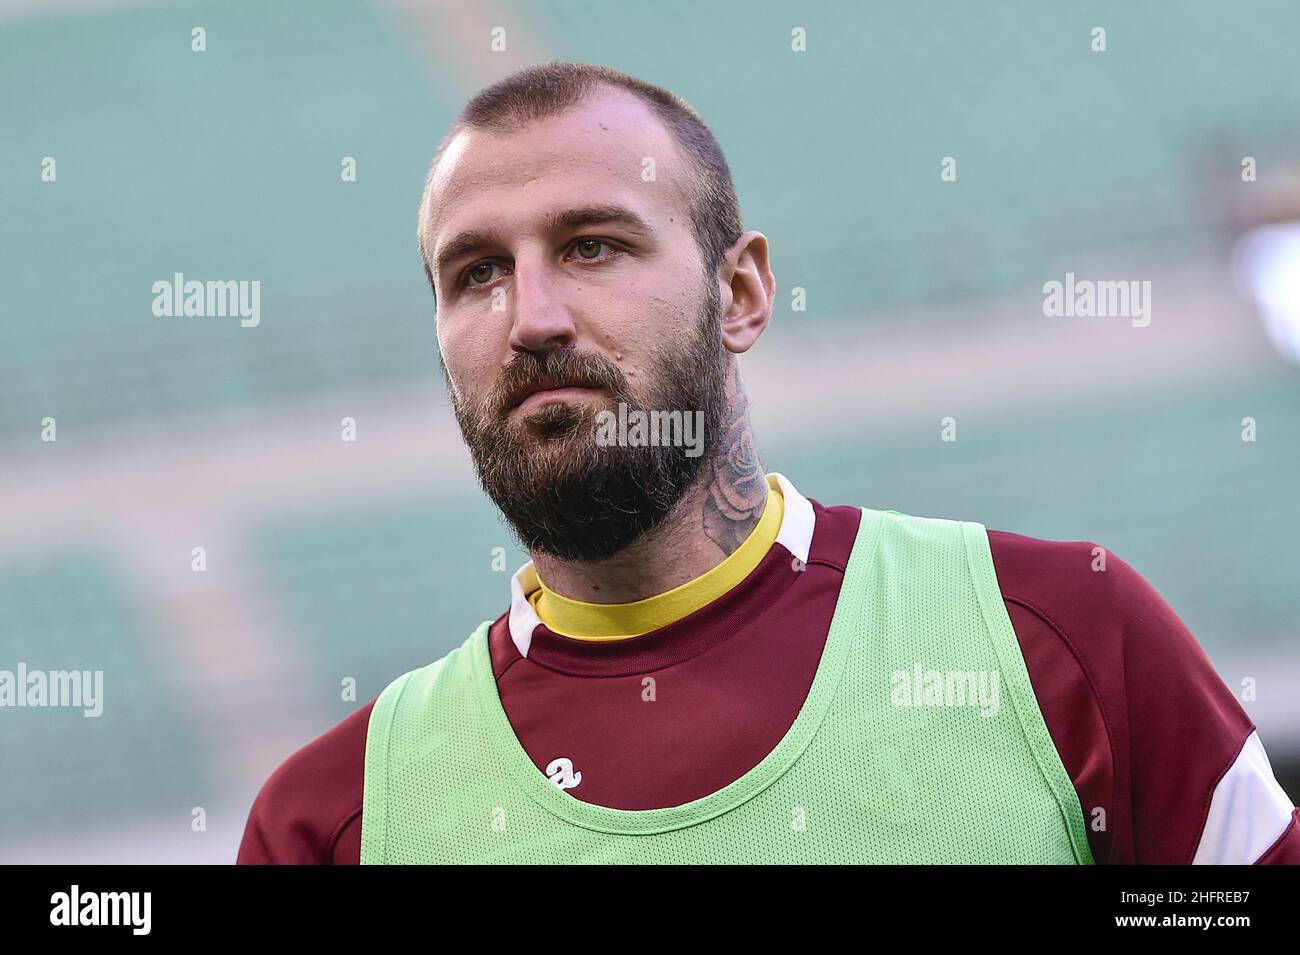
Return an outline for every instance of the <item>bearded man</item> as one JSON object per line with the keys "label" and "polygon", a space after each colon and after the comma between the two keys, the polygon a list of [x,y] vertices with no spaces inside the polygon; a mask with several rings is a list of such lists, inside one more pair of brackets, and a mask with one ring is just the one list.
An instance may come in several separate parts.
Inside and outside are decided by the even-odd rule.
{"label": "bearded man", "polygon": [[[436,303],[438,342],[450,400],[482,485],[532,558],[513,576],[508,608],[443,657],[395,678],[377,698],[284,761],[256,797],[239,854],[241,863],[914,862],[1108,863],[1294,862],[1300,859],[1298,811],[1275,780],[1253,724],[1177,615],[1135,570],[1113,555],[1098,573],[1096,544],[1035,539],[966,522],[856,506],[823,506],[759,461],[737,359],[754,346],[771,319],[776,288],[764,234],[745,230],[724,153],[701,118],[676,95],[610,68],[560,62],[523,70],[482,91],[463,109],[435,155],[420,207],[418,239]],[[616,411],[688,415],[702,423],[703,444],[597,440],[597,420]]]}

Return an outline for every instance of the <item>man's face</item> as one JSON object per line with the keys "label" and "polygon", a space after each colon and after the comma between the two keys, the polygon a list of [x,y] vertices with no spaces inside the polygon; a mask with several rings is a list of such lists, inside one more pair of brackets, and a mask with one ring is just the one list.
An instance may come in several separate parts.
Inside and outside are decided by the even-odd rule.
{"label": "man's face", "polygon": [[[430,185],[424,238],[437,293],[438,336],[452,404],[484,486],[529,548],[574,561],[611,557],[660,522],[702,470],[724,410],[726,359],[720,328],[721,293],[715,276],[705,276],[688,213],[687,168],[669,134],[646,106],[627,94],[609,91],[563,114],[503,135],[473,129],[460,133],[447,149]],[[683,447],[629,447],[596,442],[596,412],[617,409],[620,402],[631,410],[703,412],[705,455],[687,456]]]}

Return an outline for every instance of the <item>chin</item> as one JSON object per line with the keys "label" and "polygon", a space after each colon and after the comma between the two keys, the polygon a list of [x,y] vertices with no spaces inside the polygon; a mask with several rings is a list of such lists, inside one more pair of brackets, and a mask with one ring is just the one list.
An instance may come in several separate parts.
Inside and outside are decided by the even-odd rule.
{"label": "chin", "polygon": [[514,411],[513,416],[521,434],[528,440],[549,443],[563,442],[567,444],[586,436],[594,440],[594,421],[595,409],[588,406],[563,402],[557,402],[523,412]]}

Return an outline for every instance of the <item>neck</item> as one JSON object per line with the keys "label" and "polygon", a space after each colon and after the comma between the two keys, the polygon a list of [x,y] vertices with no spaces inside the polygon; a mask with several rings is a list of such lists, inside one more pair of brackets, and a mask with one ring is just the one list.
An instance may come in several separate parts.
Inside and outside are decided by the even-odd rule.
{"label": "neck", "polygon": [[682,496],[660,525],[611,559],[597,562],[564,561],[538,552],[531,555],[539,576],[551,590],[571,599],[594,603],[624,603],[648,598],[680,586],[715,567],[740,546],[760,519],[769,490],[755,446],[745,397],[735,360],[731,361],[727,381],[727,406],[718,435],[705,437],[711,453],[697,480]]}

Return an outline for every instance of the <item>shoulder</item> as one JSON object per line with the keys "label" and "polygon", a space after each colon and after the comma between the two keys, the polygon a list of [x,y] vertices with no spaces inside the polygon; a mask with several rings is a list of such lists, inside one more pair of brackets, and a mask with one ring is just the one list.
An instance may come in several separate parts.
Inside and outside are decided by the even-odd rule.
{"label": "shoulder", "polygon": [[1071,655],[1087,674],[1105,703],[1174,703],[1176,699],[1133,699],[1131,695],[1162,685],[1184,698],[1194,695],[1196,705],[1210,704],[1210,715],[1233,727],[1239,745],[1254,726],[1217,674],[1193,633],[1149,580],[1116,553],[1093,541],[1054,541],[988,529],[988,541],[1002,595],[1014,617],[1035,618],[1038,625],[1021,643],[1049,640]]}
{"label": "shoulder", "polygon": [[[1129,862],[1256,861],[1289,827],[1292,805],[1275,780],[1250,717],[1213,666],[1191,630],[1148,579],[1116,553],[1093,541],[1052,541],[996,530],[986,531],[997,577],[1045,722],[1077,789],[1098,861]],[[1243,798],[1259,811],[1242,813]]]}
{"label": "shoulder", "polygon": [[1141,618],[1168,607],[1154,587],[1131,565],[1108,548],[1092,541],[1062,541],[1042,539],[988,528],[987,538],[1004,596],[1076,622],[1081,618],[1093,623],[1104,617],[1111,623],[1125,623],[1124,617]]}
{"label": "shoulder", "polygon": [[359,862],[361,821],[364,793],[367,739],[372,735],[372,720],[376,725],[374,732],[386,732],[397,704],[423,717],[436,714],[431,702],[443,706],[463,706],[474,641],[482,639],[483,623],[461,645],[430,664],[405,672],[390,682],[379,695],[285,759],[264,783],[251,806],[237,858],[238,864],[334,864]]}
{"label": "shoulder", "polygon": [[369,719],[374,704],[373,700],[286,758],[263,784],[251,808],[237,860],[238,864],[326,864],[357,859],[336,858],[355,834],[358,852],[364,773],[364,756]]}

